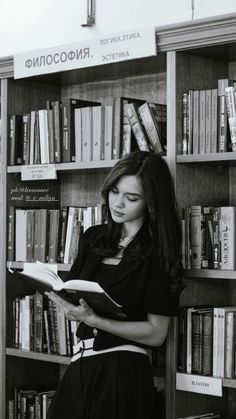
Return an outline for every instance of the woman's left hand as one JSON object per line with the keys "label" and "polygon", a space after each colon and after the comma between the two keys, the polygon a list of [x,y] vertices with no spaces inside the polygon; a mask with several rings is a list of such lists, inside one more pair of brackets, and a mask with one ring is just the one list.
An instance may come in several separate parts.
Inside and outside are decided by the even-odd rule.
{"label": "woman's left hand", "polygon": [[79,303],[81,303],[77,306],[66,301],[54,292],[47,292],[48,297],[56,303],[61,305],[64,309],[65,315],[69,320],[80,321],[92,327],[94,326],[94,321],[96,317],[96,315],[93,310],[86,302],[84,299],[80,299]]}

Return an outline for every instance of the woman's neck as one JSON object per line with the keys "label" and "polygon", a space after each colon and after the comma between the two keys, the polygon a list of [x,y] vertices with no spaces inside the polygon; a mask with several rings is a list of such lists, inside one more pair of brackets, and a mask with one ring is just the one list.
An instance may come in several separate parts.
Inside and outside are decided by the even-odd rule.
{"label": "woman's neck", "polygon": [[144,222],[144,220],[140,220],[138,223],[135,219],[136,222],[134,223],[130,222],[126,223],[124,223],[121,234],[121,238],[133,238],[137,233],[143,224]]}

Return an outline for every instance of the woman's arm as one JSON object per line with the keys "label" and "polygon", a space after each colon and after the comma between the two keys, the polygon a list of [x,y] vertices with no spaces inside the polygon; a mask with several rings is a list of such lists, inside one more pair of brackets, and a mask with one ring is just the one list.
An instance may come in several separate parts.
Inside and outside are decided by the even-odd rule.
{"label": "woman's arm", "polygon": [[81,321],[91,327],[96,328],[123,338],[139,343],[151,346],[160,346],[164,341],[168,332],[169,318],[168,316],[162,316],[154,314],[148,314],[146,321],[137,321],[132,322],[126,321],[119,321],[98,316],[86,302],[82,298],[80,301],[80,305],[78,306],[68,303],[56,294],[52,292],[49,294],[50,298],[64,307],[66,317],[71,320]]}

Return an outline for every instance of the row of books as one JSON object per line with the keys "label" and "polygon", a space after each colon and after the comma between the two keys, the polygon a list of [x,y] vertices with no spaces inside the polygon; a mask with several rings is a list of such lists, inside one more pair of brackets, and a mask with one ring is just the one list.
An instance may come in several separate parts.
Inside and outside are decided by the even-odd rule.
{"label": "row of books", "polygon": [[207,376],[232,378],[236,376],[236,307],[207,307],[203,308],[195,307],[183,307],[180,312],[178,326],[178,368],[180,372]]}
{"label": "row of books", "polygon": [[80,233],[92,225],[103,223],[105,220],[104,207],[103,203],[93,207],[68,207],[60,209],[48,209],[44,208],[38,209],[26,209],[9,207],[8,214],[8,261],[15,261],[32,262],[37,261],[53,263],[62,263],[71,264],[77,255]]}
{"label": "row of books", "polygon": [[45,109],[33,110],[22,115],[9,115],[8,150],[8,165],[24,165],[69,162],[94,161],[118,159],[138,147],[144,150],[152,150],[158,153],[165,153],[166,143],[166,105],[151,103],[137,99],[122,97],[115,97],[111,105],[103,105],[98,102],[93,102],[81,99],[68,98],[63,100],[47,101]]}
{"label": "row of books", "polygon": [[219,79],[217,88],[202,90],[194,90],[190,89],[182,94],[182,154],[202,154],[232,151],[236,151],[236,116],[234,100],[232,100],[234,96],[231,89],[236,83],[236,82],[230,79]]}
{"label": "row of books", "polygon": [[185,208],[183,212],[182,230],[183,234],[183,244],[182,248],[183,256],[183,261],[185,269],[197,269],[206,268],[210,269],[235,270],[236,241],[235,218],[235,206],[223,206],[219,207],[209,206],[194,205]]}
{"label": "row of books", "polygon": [[32,389],[28,389],[14,388],[14,397],[8,401],[8,419],[46,419],[47,412],[50,404],[55,393],[55,390],[39,391]]}
{"label": "row of books", "polygon": [[78,327],[77,322],[66,319],[63,308],[38,291],[33,294],[20,297],[13,297],[10,308],[11,324],[11,333],[8,337],[8,342],[9,346],[20,350],[41,352],[51,354],[66,355],[73,356],[73,348],[77,343],[76,331]]}

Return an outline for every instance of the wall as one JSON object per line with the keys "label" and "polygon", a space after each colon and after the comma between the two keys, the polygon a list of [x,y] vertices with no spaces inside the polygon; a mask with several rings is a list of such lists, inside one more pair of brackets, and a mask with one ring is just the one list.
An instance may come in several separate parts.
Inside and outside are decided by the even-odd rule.
{"label": "wall", "polygon": [[81,0],[41,0],[37,2],[30,0],[0,0],[0,57],[7,56],[20,52],[58,44],[68,43],[93,37],[99,34],[117,32],[126,29],[131,29],[148,26],[158,26],[192,19],[192,4],[194,4],[194,18],[198,18],[236,11],[235,0],[166,0],[162,1],[158,0],[96,0],[96,27],[82,28],[79,23]]}

